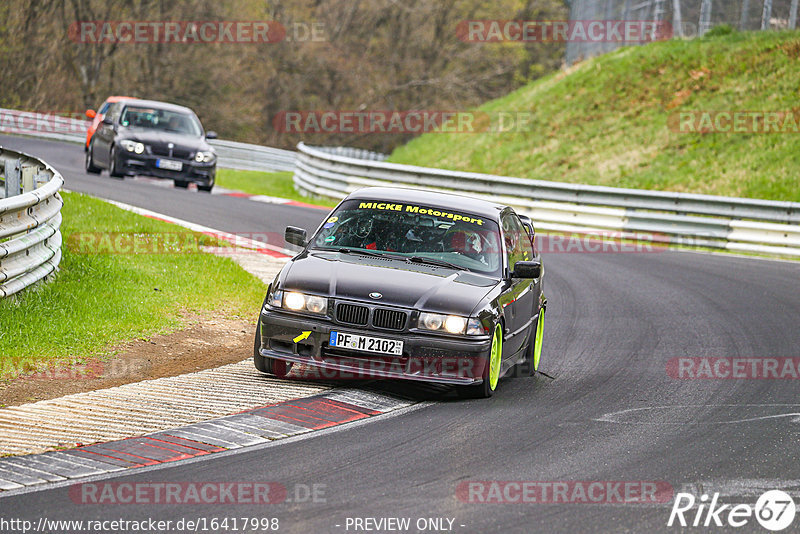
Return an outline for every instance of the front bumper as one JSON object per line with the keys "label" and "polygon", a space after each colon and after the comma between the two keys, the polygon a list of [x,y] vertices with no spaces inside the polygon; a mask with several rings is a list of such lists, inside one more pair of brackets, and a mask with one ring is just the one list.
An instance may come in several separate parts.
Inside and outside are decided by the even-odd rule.
{"label": "front bumper", "polygon": [[[170,158],[148,154],[136,154],[126,151],[118,156],[118,168],[122,173],[149,176],[167,179],[191,182],[202,185],[211,185],[215,182],[216,162],[205,163],[182,159]],[[156,162],[160,159],[168,159],[182,162],[182,169],[178,172],[157,167]]]}
{"label": "front bumper", "polygon": [[[393,332],[340,325],[327,321],[275,311],[261,310],[261,341],[260,354],[265,357],[311,366],[324,371],[318,377],[332,379],[383,378],[422,381],[458,385],[480,384],[484,379],[491,342],[488,336],[472,337],[461,339],[410,332]],[[350,350],[329,345],[331,330],[390,339],[402,340],[404,344],[402,357]],[[309,337],[295,343],[294,339],[306,331],[311,331]]]}

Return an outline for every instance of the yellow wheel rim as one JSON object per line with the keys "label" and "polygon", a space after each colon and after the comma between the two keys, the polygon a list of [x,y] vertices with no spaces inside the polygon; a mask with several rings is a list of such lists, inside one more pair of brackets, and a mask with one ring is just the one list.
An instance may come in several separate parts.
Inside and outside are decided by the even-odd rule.
{"label": "yellow wheel rim", "polygon": [[497,324],[495,328],[491,349],[489,366],[489,388],[493,391],[496,389],[499,379],[501,363],[502,349],[503,340],[502,335],[502,330],[500,324]]}
{"label": "yellow wheel rim", "polygon": [[542,351],[543,336],[544,328],[545,314],[545,310],[541,309],[539,317],[537,321],[536,337],[534,343],[534,356],[533,360],[534,370],[538,370],[540,360]]}

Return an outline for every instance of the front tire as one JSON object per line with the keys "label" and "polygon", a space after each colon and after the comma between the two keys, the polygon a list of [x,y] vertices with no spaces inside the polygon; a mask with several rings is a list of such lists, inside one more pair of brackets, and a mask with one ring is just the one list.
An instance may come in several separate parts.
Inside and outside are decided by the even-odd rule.
{"label": "front tire", "polygon": [[85,169],[87,173],[92,174],[100,174],[102,169],[98,167],[94,164],[93,157],[93,146],[91,145],[86,151],[85,158]]}
{"label": "front tire", "polygon": [[461,386],[456,390],[461,398],[487,398],[491,397],[496,389],[499,382],[502,359],[503,338],[502,325],[498,322],[495,326],[488,361],[483,373],[483,381],[481,384],[466,386]]}
{"label": "front tire", "polygon": [[180,188],[184,189],[188,188],[189,182],[187,181],[178,180],[174,180],[174,185],[176,188]]}
{"label": "front tire", "polygon": [[197,187],[199,192],[205,192],[210,193],[215,185],[211,184],[209,185],[198,185]]}
{"label": "front tire", "polygon": [[259,317],[255,335],[254,350],[254,363],[257,370],[266,374],[272,375],[278,378],[285,378],[290,372],[292,367],[292,363],[263,356],[260,354],[261,342],[261,322]]}
{"label": "front tire", "polygon": [[116,178],[123,178],[125,174],[119,172],[117,164],[117,150],[116,146],[112,146],[109,157],[109,176]]}

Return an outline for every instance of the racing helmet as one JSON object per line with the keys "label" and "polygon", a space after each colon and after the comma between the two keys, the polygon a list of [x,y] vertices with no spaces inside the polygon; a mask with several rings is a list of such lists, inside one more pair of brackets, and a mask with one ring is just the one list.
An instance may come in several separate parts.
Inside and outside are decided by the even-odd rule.
{"label": "racing helmet", "polygon": [[470,230],[463,228],[458,228],[449,230],[447,242],[451,251],[460,253],[466,255],[474,256],[482,253],[483,249],[480,235],[475,231]]}

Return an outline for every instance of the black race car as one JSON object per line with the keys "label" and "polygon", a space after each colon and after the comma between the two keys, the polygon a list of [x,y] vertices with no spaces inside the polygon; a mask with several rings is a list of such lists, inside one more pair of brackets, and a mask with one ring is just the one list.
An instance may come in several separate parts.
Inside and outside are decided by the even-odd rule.
{"label": "black race car", "polygon": [[286,376],[293,364],[306,364],[326,378],[376,377],[428,381],[456,385],[465,396],[489,397],[495,392],[499,379],[517,364],[525,375],[536,372],[541,354],[546,300],[542,291],[543,270],[529,219],[519,217],[512,208],[482,200],[448,194],[397,188],[364,188],[346,197],[325,219],[309,241],[303,229],[286,227],[285,241],[305,249],[286,264],[269,287],[256,330],[254,356],[256,369],[280,377]]}
{"label": "black race car", "polygon": [[191,109],[167,103],[147,100],[122,100],[111,104],[91,139],[86,155],[85,168],[88,173],[99,174],[102,169],[107,169],[112,177],[122,177],[126,175],[145,175],[173,180],[176,187],[186,188],[190,182],[196,183],[199,190],[210,192],[214,186],[216,169],[216,154],[206,140],[217,138],[214,131],[205,132],[198,118]]}

